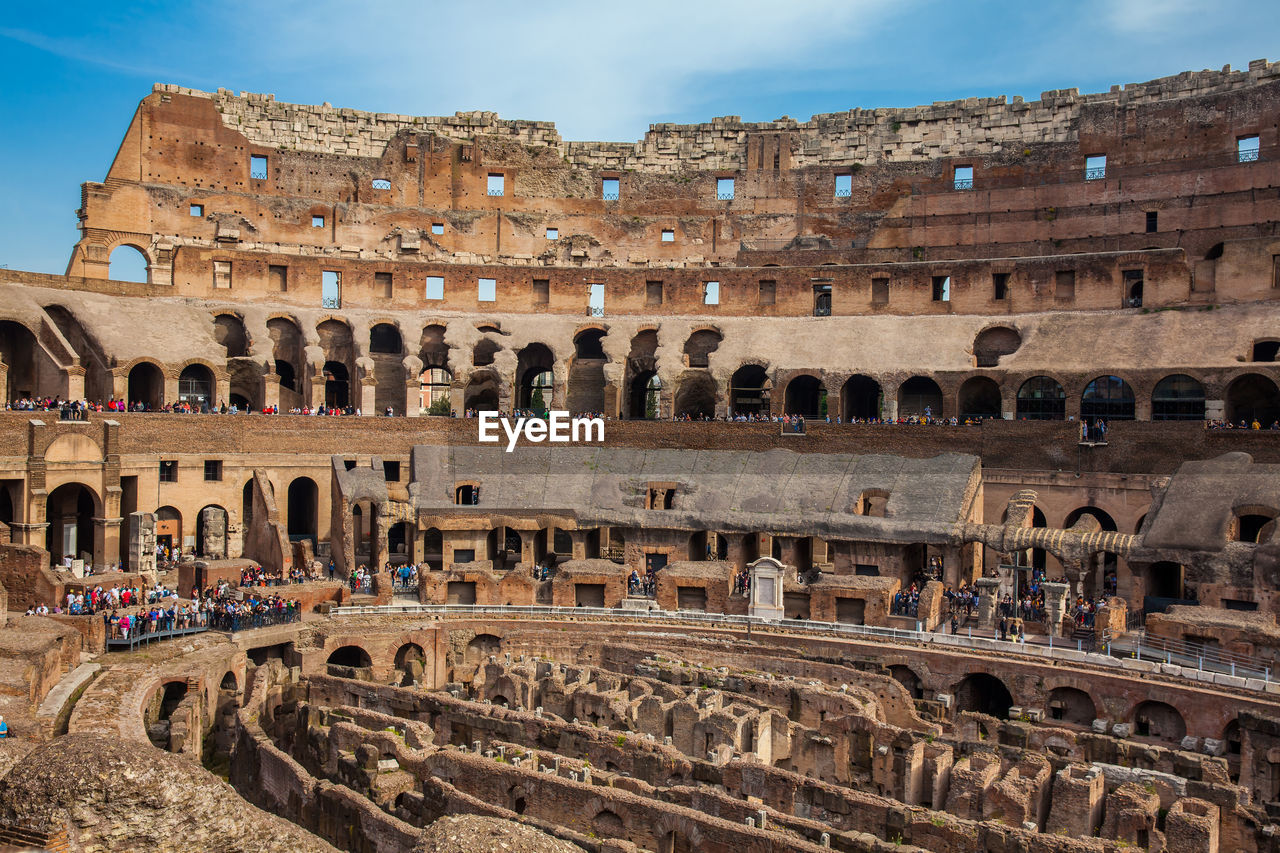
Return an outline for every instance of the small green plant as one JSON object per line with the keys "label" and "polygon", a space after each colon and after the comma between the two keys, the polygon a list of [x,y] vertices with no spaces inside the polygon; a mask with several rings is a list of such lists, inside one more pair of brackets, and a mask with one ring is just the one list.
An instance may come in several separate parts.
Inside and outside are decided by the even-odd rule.
{"label": "small green plant", "polygon": [[891,129],[893,133],[898,133],[900,130],[902,125],[900,121],[896,121],[892,122]]}
{"label": "small green plant", "polygon": [[936,815],[930,818],[930,822],[936,827],[940,828],[944,826],[946,822],[944,818]]}
{"label": "small green plant", "polygon": [[619,734],[615,740],[615,743],[617,747],[621,748],[625,747],[627,740],[626,736]]}

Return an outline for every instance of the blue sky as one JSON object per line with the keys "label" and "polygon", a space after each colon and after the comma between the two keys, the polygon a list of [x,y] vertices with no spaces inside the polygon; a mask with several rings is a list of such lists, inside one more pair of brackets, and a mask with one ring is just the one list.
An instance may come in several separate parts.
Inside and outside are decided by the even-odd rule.
{"label": "blue sky", "polygon": [[74,241],[80,182],[102,179],[138,102],[155,82],[272,93],[280,100],[433,116],[471,109],[495,110],[503,117],[554,121],[565,139],[638,140],[652,122],[698,122],[725,114],[759,121],[876,106],[907,106],[969,96],[1020,95],[1033,100],[1045,89],[1077,87],[1086,92],[1202,68],[1247,67],[1248,60],[1280,54],[1280,3],[1239,1],[1225,5],[1193,0],[1087,0],[1083,2],[958,2],[954,0],[699,0],[616,3],[569,0],[470,3],[225,0],[217,5],[165,2],[106,4],[73,1],[9,11],[0,23],[0,99],[6,131],[0,135],[0,267],[62,273]]}

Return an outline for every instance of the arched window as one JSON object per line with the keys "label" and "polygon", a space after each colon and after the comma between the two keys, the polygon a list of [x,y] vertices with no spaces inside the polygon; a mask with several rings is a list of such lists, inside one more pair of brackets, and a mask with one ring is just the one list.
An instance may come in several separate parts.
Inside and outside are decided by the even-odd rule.
{"label": "arched window", "polygon": [[1158,421],[1175,420],[1203,420],[1205,413],[1205,395],[1203,385],[1193,377],[1183,374],[1176,374],[1164,378],[1155,386],[1152,396],[1152,420]]}
{"label": "arched window", "polygon": [[1134,419],[1135,403],[1132,388],[1121,378],[1114,376],[1101,376],[1090,382],[1083,393],[1081,401],[1081,419],[1092,422],[1100,419],[1107,421]]}
{"label": "arched window", "polygon": [[420,410],[425,413],[436,414],[448,414],[452,375],[445,367],[429,367],[420,374]]}
{"label": "arched window", "polygon": [[134,246],[125,244],[117,247],[110,253],[108,275],[111,280],[145,283],[149,281],[149,263],[147,258],[141,250]]}
{"label": "arched window", "polygon": [[1021,420],[1065,420],[1065,393],[1060,383],[1048,376],[1035,376],[1025,381],[1019,389],[1017,396],[1017,418]]}

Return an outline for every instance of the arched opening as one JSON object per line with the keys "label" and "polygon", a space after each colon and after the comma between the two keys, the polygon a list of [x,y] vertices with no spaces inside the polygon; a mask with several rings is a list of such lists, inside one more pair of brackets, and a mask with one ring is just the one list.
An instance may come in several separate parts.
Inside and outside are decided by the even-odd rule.
{"label": "arched opening", "polygon": [[652,420],[658,418],[660,411],[660,401],[662,386],[661,381],[654,371],[643,371],[635,376],[632,380],[630,392],[630,403],[628,414],[632,419],[641,419]]}
{"label": "arched opening", "polygon": [[409,562],[410,555],[409,546],[413,538],[412,524],[402,521],[394,524],[388,529],[387,543],[389,560],[397,565]]}
{"label": "arched opening", "polygon": [[431,570],[441,571],[443,564],[443,538],[440,530],[433,527],[426,530],[423,537],[423,559]]}
{"label": "arched opening", "polygon": [[403,674],[402,683],[406,685],[416,683],[421,680],[426,664],[426,656],[422,647],[416,643],[411,642],[401,646],[397,651],[394,658],[394,667]]}
{"label": "arched opening", "polygon": [[1009,690],[999,678],[985,673],[975,673],[964,678],[954,690],[957,711],[970,711],[989,715],[1002,720],[1008,717],[1009,708],[1014,704]]}
{"label": "arched opening", "polygon": [[203,557],[217,559],[225,559],[228,555],[227,532],[228,528],[228,513],[226,509],[216,504],[211,504],[202,508],[197,516],[196,543],[196,554]]}
{"label": "arched opening", "polygon": [[183,369],[179,377],[178,386],[178,394],[179,402],[186,403],[196,410],[205,411],[216,404],[214,397],[214,379],[212,371],[206,365],[192,364]]}
{"label": "arched opening", "polygon": [[958,397],[960,419],[979,419],[1000,418],[1002,414],[1002,400],[999,385],[988,377],[972,377],[961,386]]}
{"label": "arched opening", "polygon": [[422,333],[419,344],[419,357],[423,365],[447,367],[449,360],[449,347],[445,341],[446,327],[440,324],[431,324],[424,327]]}
{"label": "arched opening", "polygon": [[498,342],[488,339],[483,339],[476,344],[473,350],[472,363],[476,367],[493,365],[497,352],[502,348]]}
{"label": "arched opening", "polygon": [[1253,345],[1250,360],[1256,362],[1275,362],[1280,354],[1280,340],[1266,339],[1255,341]]}
{"label": "arched opening", "polygon": [[214,337],[216,342],[224,348],[228,359],[249,356],[249,337],[244,324],[240,317],[232,314],[220,314],[215,317],[214,324]]}
{"label": "arched opening", "polygon": [[276,317],[267,321],[268,332],[273,342],[272,357],[279,384],[279,405],[283,412],[302,405],[302,387],[300,382],[301,366],[305,363],[304,352],[304,344],[300,330],[296,323],[286,318]]}
{"label": "arched opening", "polygon": [[816,377],[806,374],[793,377],[787,384],[784,393],[784,414],[799,415],[808,419],[817,419],[826,415],[827,405],[827,392],[822,382]]}
{"label": "arched opening", "polygon": [[499,381],[496,373],[489,371],[481,371],[472,375],[464,390],[464,408],[468,410],[483,411],[497,411],[499,407]]}
{"label": "arched opening", "polygon": [[[1096,593],[1108,588],[1115,588],[1118,571],[1118,557],[1109,551],[1096,551],[1085,555],[1082,565],[1084,573],[1080,580],[1087,595]],[[1094,506],[1078,507],[1069,513],[1063,523],[1064,530],[1074,528],[1086,515],[1096,520],[1096,528],[1093,522],[1087,520],[1083,526],[1086,531],[1098,530],[1115,532],[1118,527],[1112,516],[1104,510]]]}
{"label": "arched opening", "polygon": [[921,679],[910,667],[903,665],[894,665],[889,668],[889,675],[901,684],[907,691],[913,699],[923,699],[923,688]]}
{"label": "arched opening", "polygon": [[72,311],[63,305],[49,304],[44,307],[45,313],[80,357],[80,364],[84,369],[83,381],[84,397],[90,400],[104,400],[114,397],[112,378],[109,373],[107,356],[96,335],[87,330]]}
{"label": "arched opening", "polygon": [[500,526],[491,530],[487,536],[486,543],[486,557],[492,561],[494,569],[501,571],[513,567],[520,559],[522,552],[522,541],[518,531],[505,526]]}
{"label": "arched opening", "polygon": [[1229,384],[1226,394],[1226,418],[1232,422],[1249,425],[1256,421],[1263,427],[1268,427],[1280,419],[1280,394],[1274,381],[1260,374],[1250,373],[1238,377]]}
{"label": "arched opening", "polygon": [[246,539],[249,539],[249,532],[252,528],[253,522],[253,506],[254,480],[251,478],[245,482],[242,492],[242,510],[241,514],[242,528],[244,530]]}
{"label": "arched opening", "polygon": [[369,654],[365,649],[357,645],[345,645],[334,650],[328,657],[326,662],[329,667],[341,667],[351,669],[367,669],[373,665]]}
{"label": "arched opening", "polygon": [[1020,420],[1065,420],[1065,391],[1060,383],[1048,376],[1034,376],[1025,381],[1018,390],[1016,404],[1016,417]]}
{"label": "arched opening", "polygon": [[156,510],[156,522],[155,529],[157,546],[166,550],[171,559],[176,559],[183,549],[183,522],[181,513],[175,508],[171,506],[163,506]]}
{"label": "arched opening", "polygon": [[1128,383],[1119,377],[1110,375],[1095,378],[1086,387],[1081,398],[1081,419],[1091,424],[1099,421],[1133,420],[1135,416],[1135,406],[1134,393]]}
{"label": "arched opening", "polygon": [[369,350],[371,354],[386,354],[400,356],[403,350],[402,338],[399,329],[389,323],[381,323],[373,326],[370,331],[370,341]]}
{"label": "arched opening", "polygon": [[1157,701],[1145,701],[1135,708],[1133,722],[1135,736],[1146,737],[1172,742],[1180,742],[1186,734],[1186,724],[1180,712],[1169,704]]}
{"label": "arched opening", "polygon": [[112,280],[142,283],[149,283],[149,262],[145,253],[137,247],[129,244],[123,244],[112,250],[109,259],[108,277]]}
{"label": "arched opening", "polygon": [[1019,331],[1009,327],[994,327],[982,331],[975,337],[973,348],[976,367],[993,367],[997,366],[1001,357],[1013,353],[1020,347],[1022,340]]}
{"label": "arched opening", "polygon": [[325,384],[325,405],[329,408],[344,409],[350,404],[349,389],[349,375],[346,365],[335,361],[327,361],[323,367],[323,376]]}
{"label": "arched opening", "polygon": [[696,420],[715,417],[716,389],[714,379],[707,373],[690,373],[681,379],[673,403],[674,414],[679,418],[688,417]]}
{"label": "arched opening", "polygon": [[159,367],[150,362],[140,362],[129,370],[127,382],[127,395],[128,403],[131,408],[140,405],[149,410],[158,410],[163,407],[164,376]]}
{"label": "arched opening", "polygon": [[1275,520],[1279,514],[1275,508],[1256,505],[1234,507],[1229,538],[1233,541],[1249,543],[1260,543],[1270,541],[1275,531]]}
{"label": "arched opening", "polygon": [[717,331],[709,329],[702,329],[692,333],[686,342],[683,349],[686,359],[687,366],[693,368],[704,368],[709,366],[709,355],[717,350],[723,339],[722,335]]}
{"label": "arched opening", "polygon": [[188,684],[184,681],[172,681],[166,683],[155,691],[147,705],[143,716],[149,739],[155,747],[166,750],[170,749],[171,717],[188,694]]}
{"label": "arched opening", "polygon": [[943,413],[943,396],[940,388],[935,381],[927,377],[917,376],[908,379],[899,388],[899,415],[903,417],[920,417],[941,418]]}
{"label": "arched opening", "polygon": [[553,375],[554,357],[551,351],[545,344],[533,343],[521,350],[517,360],[517,375],[519,379],[517,399],[517,408],[543,412],[551,406],[553,397]]}
{"label": "arched opening", "polygon": [[1089,727],[1097,716],[1096,704],[1089,694],[1082,690],[1071,687],[1059,687],[1052,690],[1048,696],[1046,709],[1049,719]]}
{"label": "arched opening", "polygon": [[628,836],[625,824],[617,814],[606,809],[601,811],[592,818],[591,823],[592,829],[595,835],[602,838],[624,838]]}
{"label": "arched opening", "polygon": [[311,540],[315,542],[318,532],[318,486],[310,477],[302,476],[291,481],[287,491],[287,530],[290,541]]}
{"label": "arched opening", "polygon": [[842,389],[843,415],[846,422],[879,419],[882,415],[882,405],[883,395],[881,387],[874,379],[864,375],[855,375],[846,381]]}
{"label": "arched opening", "polygon": [[501,650],[501,641],[499,637],[489,634],[477,634],[467,645],[463,661],[467,664],[476,665],[486,662],[489,656],[499,654]]}
{"label": "arched opening", "polygon": [[605,389],[606,379],[604,369],[607,358],[602,346],[602,341],[606,334],[603,330],[593,328],[581,331],[574,337],[575,357],[569,368],[566,403],[569,410],[575,413],[592,413],[603,412],[605,408]]}
{"label": "arched opening", "polygon": [[46,502],[46,527],[45,547],[49,554],[51,564],[69,566],[69,560],[84,559],[87,565],[93,565],[95,543],[93,525],[98,499],[95,492],[87,486],[77,483],[66,483],[54,489],[49,495]]}
{"label": "arched opening", "polygon": [[1180,420],[1203,420],[1205,415],[1205,392],[1202,384],[1192,377],[1184,374],[1175,374],[1161,379],[1152,390],[1152,420],[1157,421]]}
{"label": "arched opening", "polygon": [[7,377],[8,400],[52,395],[60,392],[55,389],[46,389],[39,379],[39,372],[36,367],[37,345],[34,335],[25,325],[11,321],[0,321],[0,358],[8,368]]}
{"label": "arched opening", "polygon": [[757,365],[743,365],[732,375],[730,387],[730,401],[732,414],[755,415],[767,414],[770,409],[770,396],[771,386],[765,369]]}
{"label": "arched opening", "polygon": [[420,413],[432,415],[447,415],[451,413],[452,409],[450,401],[452,382],[452,374],[444,367],[435,366],[424,369],[419,376],[420,392],[419,401]]}
{"label": "arched opening", "polygon": [[220,691],[236,692],[238,689],[238,682],[234,671],[227,671],[221,680],[219,686]]}

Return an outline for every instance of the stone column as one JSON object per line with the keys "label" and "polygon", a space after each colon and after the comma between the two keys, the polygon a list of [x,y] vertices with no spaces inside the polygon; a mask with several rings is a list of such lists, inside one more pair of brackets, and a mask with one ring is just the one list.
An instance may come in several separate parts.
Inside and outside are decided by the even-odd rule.
{"label": "stone column", "polygon": [[66,397],[70,400],[84,399],[85,368],[80,365],[71,365],[66,369],[67,379],[67,392]]}
{"label": "stone column", "polygon": [[1051,582],[1042,582],[1040,586],[1045,596],[1046,626],[1051,636],[1063,636],[1062,627],[1067,607],[1069,587],[1067,583]]}
{"label": "stone column", "polygon": [[889,420],[898,418],[898,386],[891,383],[882,386],[882,418]]}
{"label": "stone column", "polygon": [[579,530],[568,530],[572,543],[571,556],[573,560],[582,560],[587,559],[586,552],[586,539],[587,531]]}
{"label": "stone column", "polygon": [[358,405],[363,416],[371,416],[379,414],[376,410],[376,379],[370,375],[359,379],[360,396],[358,400],[353,401]]}
{"label": "stone column", "polygon": [[164,375],[163,398],[160,402],[162,406],[164,405],[177,403],[179,394],[178,389],[178,374],[167,372]]}
{"label": "stone column", "polygon": [[230,406],[230,380],[229,376],[224,374],[215,378],[214,398],[208,402],[211,410],[215,407],[219,407],[224,404]]}
{"label": "stone column", "polygon": [[262,381],[262,393],[261,398],[263,407],[271,407],[279,405],[280,392],[279,375],[273,371],[268,373],[264,374]]}
{"label": "stone column", "polygon": [[532,568],[535,564],[535,538],[538,532],[535,530],[520,530],[519,533],[521,540],[521,554],[520,561],[527,568]]}
{"label": "stone column", "polygon": [[121,518],[96,518],[92,519],[94,526],[93,563],[95,569],[105,569],[106,566],[118,564],[120,560],[120,534]]}
{"label": "stone column", "polygon": [[415,377],[410,381],[406,381],[404,400],[401,408],[404,415],[408,417],[419,417],[422,413],[420,404],[421,382]]}
{"label": "stone column", "polygon": [[996,598],[999,588],[1000,582],[998,578],[978,578],[974,584],[979,594],[978,619],[983,624],[993,624],[997,602]]}
{"label": "stone column", "polygon": [[5,402],[9,402],[8,385],[8,365],[4,362],[2,357],[0,357],[0,401]]}

